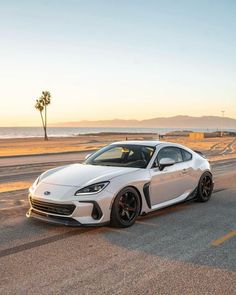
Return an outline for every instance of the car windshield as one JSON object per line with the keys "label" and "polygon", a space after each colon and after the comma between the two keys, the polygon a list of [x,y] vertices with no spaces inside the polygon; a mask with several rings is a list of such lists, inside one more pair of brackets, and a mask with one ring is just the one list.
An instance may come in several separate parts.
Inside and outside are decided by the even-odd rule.
{"label": "car windshield", "polygon": [[86,160],[84,164],[96,165],[105,166],[130,167],[137,168],[146,168],[156,148],[142,145],[132,145],[126,144],[124,145],[110,145],[103,148],[93,154]]}

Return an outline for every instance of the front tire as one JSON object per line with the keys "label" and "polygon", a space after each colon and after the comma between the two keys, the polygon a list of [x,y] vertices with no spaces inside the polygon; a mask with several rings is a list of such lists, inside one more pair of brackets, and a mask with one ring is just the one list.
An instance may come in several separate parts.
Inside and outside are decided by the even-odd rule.
{"label": "front tire", "polygon": [[213,189],[213,184],[212,177],[211,173],[207,172],[205,172],[201,177],[199,181],[197,192],[197,201],[202,202],[207,202],[211,197]]}
{"label": "front tire", "polygon": [[116,227],[124,227],[122,228],[128,227],[134,224],[137,217],[139,215],[141,203],[140,200],[138,193],[133,187],[126,187],[119,192],[114,201],[112,206],[111,215],[111,224]]}

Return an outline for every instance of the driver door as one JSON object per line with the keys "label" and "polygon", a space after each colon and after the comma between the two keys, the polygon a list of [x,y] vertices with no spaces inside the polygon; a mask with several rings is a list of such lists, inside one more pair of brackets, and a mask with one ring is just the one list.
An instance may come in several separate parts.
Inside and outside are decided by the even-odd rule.
{"label": "driver door", "polygon": [[[186,192],[188,185],[188,180],[186,176],[186,164],[183,160],[182,154],[180,149],[176,147],[165,147],[160,150],[155,161],[157,166],[150,169],[151,176],[150,191],[151,206],[153,206],[176,198],[180,196]],[[159,161],[163,158],[170,158],[174,160],[175,164],[171,166],[166,167],[161,171],[158,166]]]}

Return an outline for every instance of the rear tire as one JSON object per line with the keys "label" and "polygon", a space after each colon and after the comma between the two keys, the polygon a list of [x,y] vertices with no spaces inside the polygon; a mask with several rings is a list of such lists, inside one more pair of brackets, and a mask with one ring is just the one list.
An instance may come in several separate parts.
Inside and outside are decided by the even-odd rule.
{"label": "rear tire", "polygon": [[197,195],[196,200],[200,202],[207,202],[211,197],[213,189],[213,182],[211,173],[207,172],[205,172],[201,177],[199,181],[198,187],[197,190]]}
{"label": "rear tire", "polygon": [[137,217],[139,215],[140,209],[141,204],[138,192],[132,187],[126,187],[119,192],[114,201],[112,206],[111,215],[111,225],[115,226],[116,227],[124,227],[122,228],[128,227],[134,224]]}

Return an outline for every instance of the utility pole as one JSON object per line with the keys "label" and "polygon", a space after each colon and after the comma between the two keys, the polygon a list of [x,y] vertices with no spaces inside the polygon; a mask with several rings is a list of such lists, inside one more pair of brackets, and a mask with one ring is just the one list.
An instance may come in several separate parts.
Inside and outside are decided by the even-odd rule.
{"label": "utility pole", "polygon": [[223,125],[224,117],[225,111],[223,110],[220,112],[222,113],[221,126],[221,137],[223,137],[223,132],[224,134],[223,129],[224,128]]}

